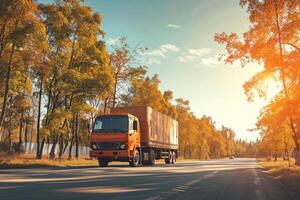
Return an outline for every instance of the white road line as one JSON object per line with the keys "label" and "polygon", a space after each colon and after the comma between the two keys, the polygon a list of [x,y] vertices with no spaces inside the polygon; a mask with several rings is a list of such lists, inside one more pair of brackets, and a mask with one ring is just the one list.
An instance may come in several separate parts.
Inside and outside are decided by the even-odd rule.
{"label": "white road line", "polygon": [[266,200],[266,197],[262,190],[262,187],[261,180],[258,174],[257,173],[257,169],[253,169],[254,179],[255,188],[256,200]]}
{"label": "white road line", "polygon": [[151,197],[144,199],[147,200],[158,200],[169,199],[168,197],[169,195],[173,195],[177,193],[183,193],[193,188],[192,187],[192,186],[202,181],[215,175],[218,171],[214,171],[209,174],[199,177],[184,184],[171,189],[171,191],[167,192],[162,192],[161,195]]}

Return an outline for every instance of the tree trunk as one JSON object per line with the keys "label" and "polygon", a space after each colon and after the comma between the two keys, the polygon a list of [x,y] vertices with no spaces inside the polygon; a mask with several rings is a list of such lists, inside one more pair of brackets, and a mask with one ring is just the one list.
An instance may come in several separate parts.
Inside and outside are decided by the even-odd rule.
{"label": "tree trunk", "polygon": [[10,86],[10,82],[11,70],[12,60],[15,49],[15,42],[13,42],[8,65],[7,70],[7,72],[5,78],[6,78],[5,83],[5,88],[4,92],[3,103],[0,115],[0,126],[1,128],[4,118],[6,109]]}
{"label": "tree trunk", "polygon": [[18,148],[18,152],[21,153],[22,143],[22,138],[23,124],[22,119],[23,121],[23,113],[22,111],[20,123],[19,134],[19,141]]}
{"label": "tree trunk", "polygon": [[300,149],[296,149],[295,152],[295,164],[298,166],[300,166]]}
{"label": "tree trunk", "polygon": [[91,133],[90,135],[91,131],[91,123],[89,122],[92,122],[93,124],[92,120],[93,122],[93,119],[90,120],[92,121],[88,120],[87,125],[87,140],[89,145],[91,141]]}
{"label": "tree trunk", "polygon": [[75,116],[73,116],[72,124],[71,137],[70,145],[69,150],[69,154],[68,159],[71,160],[72,158],[72,149],[74,141],[74,137],[75,125]]}
{"label": "tree trunk", "polygon": [[30,130],[30,137],[29,141],[30,153],[32,153],[32,148],[31,150],[32,144],[32,140],[33,142],[32,137],[33,133],[32,135],[33,131],[33,125],[31,125]]}
{"label": "tree trunk", "polygon": [[7,18],[5,18],[1,29],[1,33],[0,37],[1,35],[0,50],[0,65],[2,62],[2,58],[5,47],[4,40],[5,39],[4,36],[6,29],[7,22]]}
{"label": "tree trunk", "polygon": [[53,143],[51,150],[49,154],[51,160],[53,160],[55,157],[55,153],[56,145],[58,141],[59,137],[59,135],[56,135],[56,136]]}
{"label": "tree trunk", "polygon": [[74,136],[72,136],[71,139],[69,150],[68,154],[69,152],[68,159],[69,160],[73,159],[72,158],[72,149],[74,142]]}
{"label": "tree trunk", "polygon": [[11,130],[11,121],[9,122],[8,133],[8,150],[10,153],[11,149],[11,142],[12,144],[11,135],[12,135]]}
{"label": "tree trunk", "polygon": [[104,110],[103,111],[105,115],[106,113],[107,107],[108,101],[107,103],[108,99],[109,98],[105,98],[104,103]]}
{"label": "tree trunk", "polygon": [[61,135],[60,133],[59,142],[59,160],[63,159],[62,158],[64,148],[63,139],[62,133]]}
{"label": "tree trunk", "polygon": [[64,146],[63,150],[63,154],[64,154],[68,145],[69,141],[67,140]]}
{"label": "tree trunk", "polygon": [[115,78],[114,91],[113,98],[113,102],[112,106],[114,109],[116,102],[116,97],[117,93],[116,95],[117,91],[117,86],[118,76],[116,73]]}
{"label": "tree trunk", "polygon": [[27,152],[27,148],[28,138],[28,125],[29,124],[25,123],[24,139],[25,147],[25,152]]}
{"label": "tree trunk", "polygon": [[76,114],[75,123],[76,127],[75,125],[75,137],[76,147],[75,158],[78,159],[79,153],[79,118],[78,120],[79,116],[78,115],[80,114]]}
{"label": "tree trunk", "polygon": [[39,95],[38,106],[38,110],[37,123],[36,138],[37,149],[36,154],[36,158],[40,157],[39,156],[39,152],[40,144],[39,140],[40,136],[40,124],[41,112],[41,108],[42,94],[43,86],[42,82],[43,84],[43,80],[41,77],[40,84]]}
{"label": "tree trunk", "polygon": [[277,152],[275,152],[274,157],[274,161],[277,161],[278,160],[278,156]]}
{"label": "tree trunk", "polygon": [[41,143],[41,144],[38,154],[38,159],[42,159],[43,155],[43,150],[45,142],[45,138],[44,138]]}

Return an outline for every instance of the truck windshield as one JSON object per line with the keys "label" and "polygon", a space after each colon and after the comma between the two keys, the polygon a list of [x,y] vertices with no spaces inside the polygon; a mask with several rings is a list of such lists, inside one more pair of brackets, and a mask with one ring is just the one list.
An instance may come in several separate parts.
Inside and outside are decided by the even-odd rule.
{"label": "truck windshield", "polygon": [[128,116],[100,116],[102,117],[97,117],[95,120],[93,128],[93,132],[96,133],[115,132],[128,132]]}

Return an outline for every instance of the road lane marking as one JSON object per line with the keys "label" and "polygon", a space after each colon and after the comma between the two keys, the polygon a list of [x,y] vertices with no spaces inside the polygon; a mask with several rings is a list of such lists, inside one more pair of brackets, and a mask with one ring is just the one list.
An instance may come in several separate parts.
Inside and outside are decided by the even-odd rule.
{"label": "road lane marking", "polygon": [[117,177],[125,177],[144,176],[149,176],[153,174],[127,174],[121,173],[123,174],[117,173],[116,174],[100,175],[81,175],[79,176],[75,174],[70,174],[73,176],[69,177],[49,177],[49,175],[46,176],[48,177],[36,177],[24,176],[6,177],[6,179],[0,179],[0,183],[25,183],[44,182],[48,182],[67,181],[71,181],[90,180],[104,180],[108,178]]}
{"label": "road lane marking", "polygon": [[132,187],[108,186],[94,186],[90,187],[79,187],[62,189],[58,189],[57,191],[62,192],[81,193],[100,193],[105,194],[118,193],[135,192],[139,192],[143,191],[152,190],[152,188],[136,188]]}
{"label": "road lane marking", "polygon": [[266,200],[266,197],[262,190],[262,187],[261,180],[258,174],[257,173],[257,169],[253,169],[254,179],[255,188],[256,200]]}
{"label": "road lane marking", "polygon": [[147,200],[161,200],[161,198],[158,194],[158,196],[151,197],[144,199]]}
{"label": "road lane marking", "polygon": [[146,200],[157,200],[170,199],[169,195],[174,195],[174,194],[187,192],[187,191],[192,189],[192,186],[202,181],[211,177],[215,176],[216,173],[218,173],[218,171],[214,171],[210,173],[203,176],[197,178],[193,180],[189,181],[182,185],[172,188],[171,191],[163,192],[162,191],[160,195],[150,197],[145,199]]}

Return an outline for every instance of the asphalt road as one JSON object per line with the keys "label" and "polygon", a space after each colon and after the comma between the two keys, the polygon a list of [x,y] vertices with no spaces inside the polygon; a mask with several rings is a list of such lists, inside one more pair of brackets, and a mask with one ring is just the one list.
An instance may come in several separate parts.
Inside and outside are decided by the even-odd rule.
{"label": "asphalt road", "polygon": [[219,160],[190,162],[178,163],[174,165],[167,165],[161,164],[151,167],[141,167],[133,168],[126,165],[114,165],[107,168],[91,167],[81,167],[69,169],[28,169],[0,170],[0,199],[6,200],[13,199],[37,199],[41,200],[52,199],[70,199],[74,200],[79,199],[126,199],[130,200],[135,199],[158,200],[160,199],[185,200],[191,199],[204,200],[284,200],[293,199],[291,195],[285,191],[283,187],[265,173],[262,168],[258,165],[254,159],[237,159],[233,160]]}

